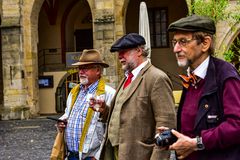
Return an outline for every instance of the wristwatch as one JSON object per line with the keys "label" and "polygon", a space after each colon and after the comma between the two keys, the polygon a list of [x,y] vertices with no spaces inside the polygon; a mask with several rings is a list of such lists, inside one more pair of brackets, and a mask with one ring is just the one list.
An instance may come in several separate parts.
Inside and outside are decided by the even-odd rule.
{"label": "wristwatch", "polygon": [[197,140],[197,149],[195,150],[204,150],[205,148],[205,147],[202,141],[202,137],[197,136],[196,138]]}

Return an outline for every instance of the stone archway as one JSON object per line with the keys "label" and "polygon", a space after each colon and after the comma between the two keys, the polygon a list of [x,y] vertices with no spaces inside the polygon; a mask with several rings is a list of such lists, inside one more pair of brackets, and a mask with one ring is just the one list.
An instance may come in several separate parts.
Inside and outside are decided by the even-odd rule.
{"label": "stone archway", "polygon": [[240,53],[238,53],[237,49],[239,49],[240,31],[240,24],[236,22],[235,24],[231,25],[230,24],[232,23],[226,22],[221,22],[217,24],[218,30],[216,37],[216,43],[215,47],[216,55],[217,57],[225,60],[224,56],[225,52],[229,50],[232,45],[235,45],[235,49],[231,50],[234,52],[234,55],[231,61],[231,62],[238,70],[239,72],[240,66]]}
{"label": "stone archway", "polygon": [[[59,97],[63,97],[60,93],[62,92],[59,82],[63,75],[59,73],[62,73],[69,69],[69,64],[71,64],[71,59],[66,60],[65,56],[67,57],[71,57],[70,54],[77,51],[78,53],[81,49],[86,47],[93,48],[93,38],[88,37],[92,37],[93,31],[91,7],[87,0],[81,1],[77,0],[61,1],[59,0],[57,5],[54,3],[47,3],[44,0],[43,6],[39,12],[38,33],[39,35],[38,52],[39,63],[38,74],[44,76],[49,75],[53,76],[54,82],[54,87],[46,89],[39,89],[39,102],[40,114],[47,114],[59,112],[62,112],[62,110],[54,107],[59,105]],[[77,39],[79,35],[83,40],[90,39],[88,44],[85,43],[78,51],[75,45]],[[55,93],[59,95],[57,99],[55,97]],[[51,103],[46,101],[47,97]],[[86,35],[85,32],[81,31],[88,31]],[[64,98],[63,101],[66,101],[66,98]],[[49,97],[53,97],[50,100]],[[60,102],[63,104],[66,102]],[[78,47],[82,45],[81,43]]]}
{"label": "stone archway", "polygon": [[236,38],[239,36],[240,32],[240,24],[238,22],[230,26],[228,22],[221,22],[217,24],[217,28],[219,29],[216,36],[216,43],[217,41],[215,48],[216,49],[217,57],[224,59],[224,52],[227,51]]}
{"label": "stone archway", "polygon": [[32,116],[37,116],[39,113],[39,96],[38,79],[38,75],[37,48],[39,39],[38,38],[38,19],[40,10],[44,0],[33,0],[35,1],[29,0],[28,5],[24,6],[25,15],[23,15],[23,19],[22,23],[23,29],[23,36],[24,34],[23,41],[23,49],[25,54],[24,59],[24,65],[25,71],[24,69],[25,80],[27,87],[27,97],[26,102],[29,108],[30,108],[30,112]]}

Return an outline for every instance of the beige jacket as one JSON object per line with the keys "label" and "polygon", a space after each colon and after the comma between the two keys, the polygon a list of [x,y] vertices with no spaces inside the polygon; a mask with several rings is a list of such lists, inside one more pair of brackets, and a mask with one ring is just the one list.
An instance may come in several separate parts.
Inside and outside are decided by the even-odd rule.
{"label": "beige jacket", "polygon": [[[119,148],[119,152],[118,156],[119,160],[126,160],[130,159],[135,160],[162,160],[169,157],[169,151],[160,151],[160,149],[154,145],[154,138],[156,131],[156,127],[165,126],[171,128],[175,127],[175,115],[174,100],[172,92],[172,85],[170,80],[166,74],[160,70],[155,67],[149,62],[140,72],[139,74],[129,87],[131,87],[127,97],[122,103],[122,107],[120,115]],[[108,123],[111,116],[113,109],[116,97],[115,95],[111,104],[108,116]],[[106,157],[110,151],[106,148],[104,153],[105,155],[105,160],[112,160],[112,157]],[[119,84],[116,95],[124,83],[125,79],[123,79]],[[107,141],[107,134],[106,139],[105,145]]]}

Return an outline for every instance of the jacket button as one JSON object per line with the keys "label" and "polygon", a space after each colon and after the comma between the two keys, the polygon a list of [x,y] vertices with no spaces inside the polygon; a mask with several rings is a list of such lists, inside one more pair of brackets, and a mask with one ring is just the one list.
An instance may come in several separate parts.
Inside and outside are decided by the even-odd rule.
{"label": "jacket button", "polygon": [[207,109],[209,106],[210,105],[206,104],[203,106]]}

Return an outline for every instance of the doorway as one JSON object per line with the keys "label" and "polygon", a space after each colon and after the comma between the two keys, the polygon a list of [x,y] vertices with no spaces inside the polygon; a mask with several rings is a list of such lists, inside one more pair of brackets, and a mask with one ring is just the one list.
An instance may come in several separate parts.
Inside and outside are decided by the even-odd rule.
{"label": "doorway", "polygon": [[75,31],[74,36],[75,34],[75,39],[76,51],[83,51],[85,49],[92,49],[93,47],[93,36],[92,29],[79,29]]}

